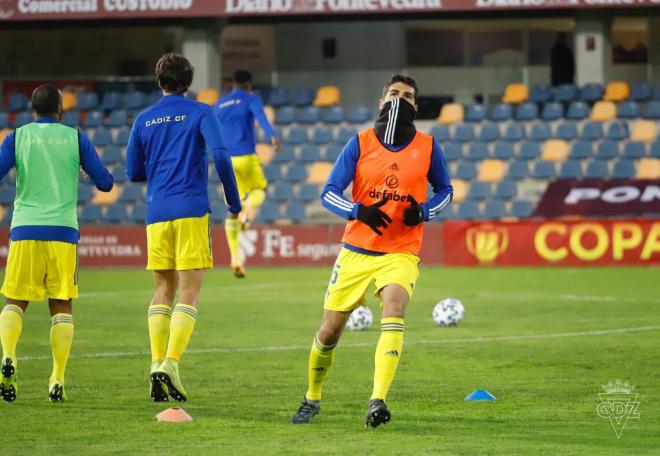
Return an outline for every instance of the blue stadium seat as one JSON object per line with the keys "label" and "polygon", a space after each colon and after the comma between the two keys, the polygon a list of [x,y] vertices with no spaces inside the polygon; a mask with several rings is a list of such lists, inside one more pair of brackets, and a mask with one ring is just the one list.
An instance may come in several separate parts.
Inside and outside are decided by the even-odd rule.
{"label": "blue stadium seat", "polygon": [[162,99],[163,95],[162,90],[154,90],[148,94],[147,99],[147,103],[150,107],[151,106],[157,103]]}
{"label": "blue stadium seat", "polygon": [[358,131],[353,127],[342,127],[338,131],[334,142],[339,144],[343,146],[353,137],[357,135]]}
{"label": "blue stadium seat", "polygon": [[585,102],[579,101],[575,101],[570,104],[568,110],[566,114],[566,118],[570,120],[582,120],[586,119],[589,115],[590,111],[589,106]]}
{"label": "blue stadium seat", "polygon": [[301,107],[310,106],[313,102],[317,91],[312,88],[305,87],[296,89],[291,93],[290,98],[290,103],[295,106]]}
{"label": "blue stadium seat", "polygon": [[455,208],[455,204],[450,204],[441,210],[431,222],[434,223],[445,221],[450,219],[455,218],[455,214],[454,210]]}
{"label": "blue stadium seat", "polygon": [[322,122],[328,124],[334,124],[341,123],[344,119],[344,112],[343,108],[339,106],[334,107],[322,108],[320,117]]}
{"label": "blue stadium seat", "polygon": [[107,111],[123,108],[123,102],[121,94],[117,92],[107,92],[103,95],[101,104],[100,109]]}
{"label": "blue stadium seat", "polygon": [[519,123],[512,123],[508,124],[505,130],[504,139],[508,141],[517,141],[521,140],[525,138],[525,131],[523,125]]}
{"label": "blue stadium seat", "polygon": [[126,147],[129,141],[131,130],[127,127],[123,127],[118,130],[118,131],[113,142],[113,144],[124,147]]}
{"label": "blue stadium seat", "polygon": [[625,144],[623,152],[623,157],[629,159],[638,159],[644,157],[646,154],[646,148],[644,143],[635,141],[630,141]]}
{"label": "blue stadium seat", "polygon": [[15,112],[24,111],[28,109],[29,100],[27,96],[20,92],[12,92],[9,96],[7,107],[8,112]]}
{"label": "blue stadium seat", "polygon": [[517,183],[512,180],[506,179],[499,182],[496,187],[495,192],[495,197],[500,199],[507,200],[514,198],[517,194]]}
{"label": "blue stadium seat", "polygon": [[270,197],[273,201],[280,203],[288,201],[293,198],[293,187],[290,183],[282,182],[278,183],[273,187],[272,194]]}
{"label": "blue stadium seat", "polygon": [[295,160],[295,150],[294,146],[284,144],[281,148],[277,153],[273,155],[272,163],[277,164],[287,163]]}
{"label": "blue stadium seat", "polygon": [[132,222],[138,224],[144,224],[146,217],[146,205],[142,203],[133,206],[131,213],[128,219]]}
{"label": "blue stadium seat", "polygon": [[318,107],[308,106],[309,107],[302,108],[297,111],[296,118],[296,122],[303,124],[313,124],[319,122],[320,118],[320,111]]}
{"label": "blue stadium seat", "polygon": [[468,199],[478,200],[482,200],[491,197],[491,186],[489,182],[476,181],[471,183],[468,194]]}
{"label": "blue stadium seat", "polygon": [[104,149],[102,156],[102,162],[107,165],[111,165],[122,162],[122,156],[120,147],[112,145],[107,145]]}
{"label": "blue stadium seat", "polygon": [[604,88],[602,84],[596,83],[587,83],[581,87],[579,96],[580,100],[589,103],[593,103],[599,100],[601,100],[604,94]]}
{"label": "blue stadium seat", "polygon": [[468,124],[461,124],[456,127],[454,134],[454,140],[460,142],[465,142],[470,141],[474,139],[474,130],[472,126]]}
{"label": "blue stadium seat", "polygon": [[346,122],[354,124],[359,124],[367,122],[372,118],[371,109],[365,106],[357,106],[359,107],[354,107],[348,110],[346,117]]}
{"label": "blue stadium seat", "polygon": [[489,114],[489,120],[497,122],[506,121],[512,119],[513,115],[513,107],[511,104],[503,103],[498,103],[491,108]]}
{"label": "blue stadium seat", "polygon": [[648,101],[652,98],[653,92],[652,86],[649,82],[643,81],[645,82],[640,82],[636,84],[632,87],[631,94],[631,100],[639,102],[644,102]]}
{"label": "blue stadium seat", "polygon": [[99,147],[104,147],[109,145],[112,143],[112,139],[110,131],[104,127],[99,127],[94,131],[92,139],[94,146]]}
{"label": "blue stadium seat", "polygon": [[530,98],[532,102],[537,103],[544,103],[550,101],[552,97],[552,87],[547,84],[537,84],[532,88],[532,92]]}
{"label": "blue stadium seat", "polygon": [[633,101],[625,101],[618,104],[617,115],[619,118],[628,119],[632,119],[640,117],[640,108],[637,102]]}
{"label": "blue stadium seat", "polygon": [[80,113],[77,109],[69,111],[63,113],[62,118],[62,123],[67,126],[74,128],[78,128],[80,125],[80,121],[81,117]]}
{"label": "blue stadium seat", "polygon": [[310,144],[306,144],[302,146],[300,155],[299,160],[302,163],[313,163],[321,160],[321,153],[319,145]]}
{"label": "blue stadium seat", "polygon": [[534,207],[533,203],[529,201],[522,200],[518,200],[513,202],[511,209],[511,215],[515,217],[522,218],[527,218],[532,214]]}
{"label": "blue stadium seat", "polygon": [[142,185],[138,184],[130,183],[132,184],[126,184],[123,188],[121,194],[119,198],[119,202],[126,203],[134,203],[142,199],[143,191]]}
{"label": "blue stadium seat", "polygon": [[118,109],[111,112],[104,124],[109,127],[116,127],[116,128],[124,126],[128,124],[128,115],[127,111],[122,109]]}
{"label": "blue stadium seat", "polygon": [[651,145],[651,149],[649,153],[649,156],[653,158],[660,158],[660,141],[654,141]]}
{"label": "blue stadium seat", "polygon": [[197,92],[196,92],[192,90],[188,90],[185,95],[185,98],[189,100],[196,101],[197,96]]}
{"label": "blue stadium seat", "polygon": [[463,153],[461,144],[450,142],[441,145],[446,161],[454,161],[462,158]]}
{"label": "blue stadium seat", "polygon": [[466,180],[470,180],[475,178],[477,174],[476,166],[474,162],[463,161],[458,163],[455,176],[456,178]]}
{"label": "blue stadium seat", "polygon": [[500,200],[490,200],[485,203],[484,214],[484,218],[490,220],[494,220],[499,219],[505,216],[506,212],[505,203]]}
{"label": "blue stadium seat", "polygon": [[577,87],[573,84],[562,84],[555,88],[554,97],[554,101],[561,102],[569,102],[577,100],[578,95],[578,91]]}
{"label": "blue stadium seat", "polygon": [[595,141],[601,139],[604,135],[603,124],[599,122],[589,122],[584,125],[581,134],[581,138],[587,140]]}
{"label": "blue stadium seat", "polygon": [[635,175],[635,166],[633,160],[620,160],[614,163],[613,171],[611,177],[617,179],[624,179],[633,178]]}
{"label": "blue stadium seat", "polygon": [[580,160],[592,157],[593,151],[593,142],[589,141],[580,140],[573,143],[569,156],[570,159],[576,160]]}
{"label": "blue stadium seat", "polygon": [[86,128],[96,128],[102,126],[104,118],[102,111],[89,111],[82,125]]}
{"label": "blue stadium seat", "polygon": [[288,92],[286,89],[280,88],[273,88],[270,93],[266,104],[271,106],[275,108],[279,108],[288,104],[289,101]]}
{"label": "blue stadium seat", "polygon": [[4,216],[0,222],[0,224],[6,226],[10,226],[12,222],[13,214],[13,207],[14,206],[10,205],[6,207],[6,210]]}
{"label": "blue stadium seat", "polygon": [[488,153],[488,144],[484,142],[471,142],[468,147],[468,152],[466,158],[469,160],[482,160],[487,158],[489,154]]}
{"label": "blue stadium seat", "polygon": [[333,144],[329,144],[326,148],[322,155],[322,160],[328,162],[335,163],[338,158],[340,154],[343,149],[343,145]]}
{"label": "blue stadium seat", "polygon": [[306,179],[308,174],[305,166],[298,164],[294,163],[289,166],[284,176],[286,181],[295,183],[303,181]]}
{"label": "blue stadium seat", "polygon": [[643,117],[647,119],[655,120],[660,119],[660,101],[654,100],[647,103],[644,108]]}
{"label": "blue stadium seat", "polygon": [[532,125],[531,134],[531,139],[538,141],[544,141],[550,138],[552,135],[549,123],[543,122],[539,122]]}
{"label": "blue stadium seat", "polygon": [[538,106],[534,103],[526,102],[518,105],[515,111],[514,119],[517,121],[528,121],[535,120],[538,116]]}
{"label": "blue stadium seat", "polygon": [[15,115],[15,116],[13,124],[13,128],[15,129],[21,127],[30,123],[33,122],[33,117],[31,113],[29,112],[20,112]]}
{"label": "blue stadium seat", "polygon": [[434,137],[438,142],[443,143],[451,138],[450,137],[449,128],[445,125],[434,125],[430,131],[430,135]]}
{"label": "blue stadium seat", "polygon": [[3,185],[0,189],[0,204],[4,204],[4,205],[13,203],[16,195],[16,190],[14,185]]}
{"label": "blue stadium seat", "polygon": [[125,204],[117,203],[116,204],[112,204],[107,207],[105,214],[103,214],[102,219],[103,222],[111,224],[119,224],[123,222],[128,219],[127,209]]}
{"label": "blue stadium seat", "polygon": [[95,223],[101,220],[102,214],[101,207],[96,205],[90,204],[86,204],[82,209],[78,219],[81,224],[88,224]]}
{"label": "blue stadium seat", "polygon": [[469,200],[465,200],[459,204],[457,216],[461,219],[476,219],[480,218],[479,206],[477,202]]}
{"label": "blue stadium seat", "polygon": [[588,163],[585,174],[585,178],[603,178],[608,177],[609,173],[606,161],[598,160],[593,160]]}
{"label": "blue stadium seat", "polygon": [[614,158],[619,154],[619,150],[618,143],[614,141],[610,140],[605,140],[600,143],[597,147],[595,158],[599,159],[608,160]]}
{"label": "blue stadium seat", "polygon": [[290,128],[286,137],[286,143],[290,144],[294,144],[296,145],[304,143],[308,141],[307,128],[305,127],[294,127]]}
{"label": "blue stadium seat", "polygon": [[299,188],[297,194],[298,199],[304,202],[311,202],[316,201],[320,198],[320,193],[319,186],[314,184],[302,184]]}
{"label": "blue stadium seat", "polygon": [[496,124],[485,124],[481,126],[481,128],[478,137],[479,141],[493,141],[499,139],[500,135],[499,126]]}
{"label": "blue stadium seat", "polygon": [[213,223],[222,223],[226,220],[228,212],[227,206],[222,202],[217,202],[219,203],[214,205],[211,214],[211,219]]}
{"label": "blue stadium seat", "polygon": [[332,140],[332,130],[328,127],[323,126],[319,127],[316,127],[312,135],[312,143],[319,145],[330,143]]}
{"label": "blue stadium seat", "polygon": [[273,182],[277,181],[281,179],[281,169],[279,165],[274,164],[270,164],[263,167],[265,177],[269,182]]}
{"label": "blue stadium seat", "polygon": [[564,109],[561,103],[555,102],[549,102],[544,104],[541,114],[541,119],[547,121],[555,121],[563,118],[564,113]]}
{"label": "blue stadium seat", "polygon": [[534,165],[532,173],[532,177],[539,179],[550,179],[556,176],[555,162],[540,160],[542,161],[537,161]]}
{"label": "blue stadium seat", "polygon": [[513,157],[514,151],[512,143],[504,141],[500,141],[495,144],[493,156],[494,158],[502,160],[508,160]]}
{"label": "blue stadium seat", "polygon": [[294,122],[296,113],[294,108],[286,106],[288,107],[282,107],[277,110],[275,118],[275,123],[279,125],[286,125],[290,124]]}
{"label": "blue stadium seat", "polygon": [[574,160],[567,160],[562,162],[560,167],[559,176],[560,178],[569,179],[573,179],[580,178],[582,175],[581,162]]}
{"label": "blue stadium seat", "polygon": [[293,202],[286,207],[284,215],[284,218],[288,219],[295,223],[300,223],[306,219],[305,206],[303,203],[297,202]]}
{"label": "blue stadium seat", "polygon": [[536,141],[524,141],[521,145],[520,149],[519,156],[522,160],[535,160],[541,156],[541,150],[540,143]]}
{"label": "blue stadium seat", "polygon": [[94,195],[92,187],[88,185],[79,185],[78,192],[78,203],[80,204],[90,202]]}
{"label": "blue stadium seat", "polygon": [[472,104],[468,106],[465,113],[464,120],[470,122],[480,122],[485,119],[485,109],[483,105]]}
{"label": "blue stadium seat", "polygon": [[9,114],[5,112],[0,112],[0,129],[10,128],[10,123]]}
{"label": "blue stadium seat", "polygon": [[88,92],[83,92],[77,95],[77,107],[79,110],[86,111],[94,110],[98,109],[99,105],[99,101],[98,96],[96,92],[92,92],[86,91]]}
{"label": "blue stadium seat", "polygon": [[559,139],[562,139],[567,141],[571,141],[577,137],[577,129],[575,123],[563,123],[558,126],[555,136]]}
{"label": "blue stadium seat", "polygon": [[510,162],[508,170],[507,177],[510,179],[518,180],[526,178],[529,176],[529,170],[528,165],[526,161],[516,160],[517,161]]}
{"label": "blue stadium seat", "polygon": [[628,131],[627,124],[622,122],[614,122],[609,125],[607,132],[607,139],[614,140],[618,141],[623,140],[628,138]]}
{"label": "blue stadium seat", "polygon": [[278,205],[266,201],[261,207],[257,216],[257,221],[261,223],[267,223],[267,224],[275,222],[276,220],[280,218],[280,213]]}

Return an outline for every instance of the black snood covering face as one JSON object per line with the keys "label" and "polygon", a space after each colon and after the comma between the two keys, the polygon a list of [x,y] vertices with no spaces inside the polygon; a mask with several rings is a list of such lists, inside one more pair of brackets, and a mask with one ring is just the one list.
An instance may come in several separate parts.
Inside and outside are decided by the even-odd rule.
{"label": "black snood covering face", "polygon": [[383,144],[397,146],[404,145],[411,141],[416,133],[416,129],[413,122],[415,118],[416,112],[414,107],[410,102],[397,98],[384,104],[384,105],[375,124],[375,132],[377,136]]}

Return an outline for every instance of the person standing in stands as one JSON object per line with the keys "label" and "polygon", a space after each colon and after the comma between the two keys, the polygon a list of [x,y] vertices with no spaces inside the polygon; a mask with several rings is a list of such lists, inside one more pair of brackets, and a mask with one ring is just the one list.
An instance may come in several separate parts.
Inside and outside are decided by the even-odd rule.
{"label": "person standing in stands", "polygon": [[558,32],[556,41],[551,50],[551,82],[552,86],[557,86],[563,84],[574,84],[575,66],[573,52],[568,45],[568,34],[565,32]]}
{"label": "person standing in stands", "polygon": [[264,130],[269,141],[278,152],[280,144],[277,134],[266,117],[263,104],[259,96],[252,94],[252,73],[241,70],[235,72],[233,78],[233,90],[218,101],[216,107],[216,112],[221,124],[224,138],[232,156],[232,161],[239,192],[245,208],[240,216],[230,215],[225,223],[226,236],[231,255],[231,267],[236,277],[241,278],[246,277],[243,261],[239,256],[238,232],[246,229],[249,221],[253,221],[257,210],[264,202],[267,183],[259,158],[256,154],[255,119]]}

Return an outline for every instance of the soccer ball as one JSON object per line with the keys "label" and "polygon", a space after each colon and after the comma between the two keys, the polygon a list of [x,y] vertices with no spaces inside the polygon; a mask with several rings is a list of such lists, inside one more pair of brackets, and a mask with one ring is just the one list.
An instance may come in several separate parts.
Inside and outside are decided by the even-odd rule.
{"label": "soccer ball", "polygon": [[368,329],[372,326],[373,320],[373,315],[370,309],[364,306],[360,306],[353,311],[349,317],[346,325],[346,329],[353,331],[363,331]]}
{"label": "soccer ball", "polygon": [[432,317],[434,321],[437,325],[442,327],[447,326],[456,326],[464,317],[465,310],[463,305],[460,300],[453,298],[447,298],[437,303],[433,310]]}

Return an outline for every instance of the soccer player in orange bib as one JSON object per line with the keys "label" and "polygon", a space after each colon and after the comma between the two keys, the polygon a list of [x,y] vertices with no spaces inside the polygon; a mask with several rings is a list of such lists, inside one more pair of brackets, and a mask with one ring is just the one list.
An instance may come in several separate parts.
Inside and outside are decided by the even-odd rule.
{"label": "soccer player in orange bib", "polygon": [[[311,347],[308,369],[309,383],[304,399],[291,421],[294,425],[309,423],[320,410],[322,387],[333,364],[337,344],[351,312],[365,302],[365,296],[371,283],[375,281],[375,296],[380,297],[382,309],[380,338],[375,351],[374,385],[366,416],[366,426],[374,428],[390,420],[391,415],[384,401],[394,377],[403,346],[404,314],[419,275],[419,255],[423,234],[423,223],[432,220],[451,202],[453,193],[447,166],[440,146],[432,137],[416,130],[414,120],[418,108],[416,102],[418,91],[415,79],[396,74],[385,86],[379,104],[380,113],[374,127],[361,132],[347,143],[332,170],[321,196],[323,205],[332,212],[348,220],[342,241],[343,247],[336,261],[326,293],[322,322]],[[435,195],[426,203],[427,181],[431,183]],[[342,195],[352,181],[352,202]]]}

